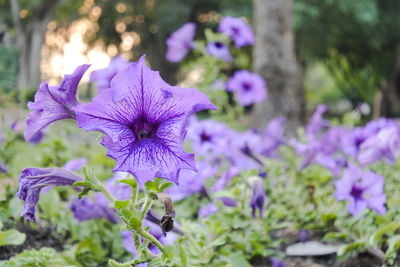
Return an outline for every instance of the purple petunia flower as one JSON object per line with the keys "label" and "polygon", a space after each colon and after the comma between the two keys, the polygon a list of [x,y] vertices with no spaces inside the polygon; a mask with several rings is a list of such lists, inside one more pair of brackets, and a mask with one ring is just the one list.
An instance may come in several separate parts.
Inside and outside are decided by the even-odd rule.
{"label": "purple petunia flower", "polygon": [[19,190],[16,195],[21,199],[25,201],[24,207],[21,216],[25,216],[27,220],[35,221],[35,207],[39,200],[40,192],[44,187],[49,186],[71,186],[77,181],[83,180],[82,178],[72,172],[65,170],[61,168],[35,168],[27,168],[22,171],[19,178],[19,183],[20,185]]}
{"label": "purple petunia flower", "polygon": [[358,156],[359,162],[363,165],[367,165],[375,162],[385,157],[389,164],[392,164],[396,162],[400,152],[400,127],[397,125],[392,125],[385,128],[380,129],[377,133],[369,137],[365,142],[361,144],[361,151]]}
{"label": "purple petunia flower", "polygon": [[195,172],[190,170],[184,170],[180,171],[179,175],[180,181],[179,185],[175,185],[167,190],[166,193],[170,195],[173,201],[178,201],[196,193],[200,193],[204,191],[204,182],[205,180],[213,177],[216,173],[217,169],[210,164],[206,162],[198,162],[197,165],[199,172]]}
{"label": "purple petunia flower", "polygon": [[369,208],[375,210],[378,214],[382,214],[386,213],[386,209],[385,205],[386,201],[386,197],[383,191],[384,187],[384,181],[383,177],[371,171],[364,171],[352,164],[349,164],[348,168],[344,172],[342,178],[335,183],[336,189],[335,195],[338,200],[348,200],[347,210],[354,216],[357,216],[357,214],[368,207]]}
{"label": "purple petunia flower", "polygon": [[167,46],[166,59],[171,62],[178,62],[184,59],[187,53],[193,48],[194,44],[193,40],[195,35],[196,29],[196,24],[191,22],[190,23],[186,23],[180,28],[174,32],[168,37],[166,42]]}
{"label": "purple petunia flower", "polygon": [[325,128],[329,126],[329,122],[323,118],[323,114],[327,111],[327,109],[326,105],[321,104],[319,105],[318,105],[313,114],[307,126],[306,127],[306,134],[309,139],[313,139],[314,138]]}
{"label": "purple petunia flower", "polygon": [[287,265],[282,261],[276,258],[272,258],[270,259],[271,267],[287,267]]}
{"label": "purple petunia flower", "polygon": [[229,48],[226,44],[222,42],[217,41],[215,42],[211,42],[207,44],[206,49],[207,47],[207,52],[212,56],[223,61],[227,62],[231,62],[233,59],[231,54],[229,50]]}
{"label": "purple petunia flower", "polygon": [[29,102],[28,107],[31,111],[28,118],[26,120],[26,130],[24,136],[27,141],[31,140],[34,135],[50,124],[58,120],[70,118],[75,119],[75,111],[72,110],[78,105],[78,102],[76,96],[78,84],[86,70],[91,66],[86,64],[78,67],[76,69],[72,74],[66,75],[60,84],[56,86],[49,86],[46,81],[42,82],[35,96],[35,102]]}
{"label": "purple petunia flower", "polygon": [[78,158],[72,159],[65,163],[63,167],[64,169],[72,171],[78,171],[83,168],[84,165],[87,164],[87,159],[84,157],[80,157],[82,158]]}
{"label": "purple petunia flower", "polygon": [[224,17],[221,21],[219,25],[218,31],[226,34],[232,39],[236,47],[240,48],[246,45],[253,45],[254,43],[254,34],[252,29],[250,25],[249,25],[243,20],[239,18],[236,18],[228,16],[229,17]]}
{"label": "purple petunia flower", "polygon": [[178,183],[178,174],[181,169],[187,169],[196,170],[194,156],[186,152],[183,147],[182,142],[185,135],[185,127],[188,117],[198,111],[205,109],[217,109],[204,94],[195,89],[172,86],[163,81],[158,72],[153,71],[144,64],[144,55],[138,63],[132,64],[116,75],[111,83],[111,88],[103,91],[85,106],[80,106],[77,113],[78,126],[87,131],[100,131],[104,133],[101,144],[107,148],[107,155],[117,161],[117,165],[113,171],[125,171],[133,174],[140,185],[156,176]]}
{"label": "purple petunia flower", "polygon": [[[88,196],[83,197],[82,199],[74,198],[71,204],[70,208],[73,213],[75,218],[80,222],[91,219],[104,218],[108,220],[113,223],[117,223],[118,219],[115,213],[115,210],[109,208],[110,201],[101,193],[96,193],[92,202]],[[115,197],[119,200],[126,200],[130,198],[131,192],[131,187],[125,184],[115,184],[116,180],[122,179],[126,177],[127,173],[117,172],[113,177],[108,180],[105,185],[106,189]]]}
{"label": "purple petunia flower", "polygon": [[265,197],[265,192],[264,183],[262,179],[258,177],[254,176],[249,178],[249,183],[252,188],[252,195],[250,203],[250,205],[252,209],[252,216],[255,217],[255,212],[258,208],[259,210],[259,214],[260,218],[262,218],[264,205]]}
{"label": "purple petunia flower", "polygon": [[0,172],[5,173],[7,174],[8,172],[7,166],[1,161],[0,162]]}
{"label": "purple petunia flower", "polygon": [[270,157],[274,157],[274,152],[280,145],[284,144],[285,140],[284,135],[284,125],[285,119],[282,115],[281,117],[274,118],[274,119],[270,121],[264,130],[261,138],[261,142],[258,146],[260,149],[260,154]]}
{"label": "purple petunia flower", "polygon": [[233,166],[232,166],[218,179],[217,179],[215,183],[211,189],[212,192],[216,192],[225,189],[230,180],[234,177],[238,175],[240,171],[237,167]]}
{"label": "purple petunia flower", "polygon": [[306,229],[303,228],[298,231],[298,235],[300,242],[306,242],[310,241],[310,232]]}
{"label": "purple petunia flower", "polygon": [[235,93],[236,101],[242,106],[248,106],[255,103],[263,101],[267,98],[267,91],[266,84],[263,78],[259,75],[255,73],[250,72],[246,70],[242,70],[235,72],[233,76],[227,81],[226,87],[227,91]]}
{"label": "purple petunia flower", "polygon": [[110,86],[111,81],[117,73],[121,71],[125,68],[129,66],[130,62],[125,60],[121,57],[117,56],[112,59],[107,67],[102,69],[96,70],[91,73],[90,80],[92,82],[96,82],[99,90],[100,91],[101,91],[111,87]]}

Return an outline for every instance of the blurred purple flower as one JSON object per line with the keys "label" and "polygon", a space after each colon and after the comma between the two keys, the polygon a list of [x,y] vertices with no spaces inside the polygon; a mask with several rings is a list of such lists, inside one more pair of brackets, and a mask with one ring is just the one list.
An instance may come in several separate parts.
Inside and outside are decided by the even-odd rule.
{"label": "blurred purple flower", "polygon": [[374,210],[379,214],[382,214],[386,213],[386,209],[385,205],[386,201],[386,197],[384,193],[384,181],[383,177],[371,171],[364,171],[352,164],[349,164],[348,168],[346,168],[341,179],[335,183],[336,190],[335,195],[338,200],[348,200],[347,210],[354,216],[356,216],[363,210],[367,208]]}
{"label": "blurred purple flower", "polygon": [[179,178],[180,182],[179,185],[175,185],[167,190],[166,193],[170,195],[173,201],[178,201],[183,199],[196,193],[200,193],[204,191],[204,181],[212,177],[217,173],[217,169],[207,162],[202,161],[197,163],[197,167],[199,171],[197,173],[191,170],[181,170],[179,174]]}
{"label": "blurred purple flower", "polygon": [[227,34],[233,41],[236,47],[240,48],[246,45],[254,45],[254,34],[251,26],[241,19],[228,16],[222,19],[219,25],[218,31]]}
{"label": "blurred purple flower", "polygon": [[367,165],[375,162],[385,157],[389,165],[395,163],[400,153],[400,127],[397,125],[392,125],[385,128],[380,129],[377,133],[369,137],[361,146],[361,151],[358,156],[359,162],[363,165]]}
{"label": "blurred purple flower", "polygon": [[265,128],[261,137],[261,141],[258,147],[260,148],[260,154],[264,155],[268,157],[274,157],[274,152],[280,145],[284,144],[285,140],[284,133],[284,126],[285,118],[282,116],[272,119]]}
{"label": "blurred purple flower", "polygon": [[219,209],[218,209],[217,205],[213,202],[211,202],[205,206],[198,211],[198,216],[202,218],[205,218],[213,214],[217,213]]}
{"label": "blurred purple flower", "polygon": [[[75,198],[72,200],[70,208],[73,213],[75,218],[80,222],[91,219],[104,218],[108,220],[113,223],[117,223],[118,219],[115,213],[114,209],[109,208],[110,201],[101,193],[99,192],[95,194],[93,201],[91,201],[89,197],[85,196],[81,199]],[[113,177],[108,180],[105,185],[106,189],[118,200],[126,200],[130,198],[131,191],[131,187],[125,184],[120,183],[116,185],[115,182],[126,177],[127,173],[121,172],[116,172]]]}
{"label": "blurred purple flower", "polygon": [[246,70],[241,70],[235,72],[233,76],[227,81],[226,87],[227,91],[234,93],[237,101],[241,106],[247,106],[265,100],[267,97],[267,91],[266,84],[263,78],[259,75],[255,73],[250,72]]}
{"label": "blurred purple flower", "polygon": [[215,155],[222,153],[228,148],[228,144],[229,138],[231,132],[226,127],[223,123],[211,120],[199,120],[195,117],[193,117],[188,125],[187,136],[191,143],[192,148],[196,154],[204,155],[210,152]]}
{"label": "blurred purple flower", "polygon": [[365,128],[357,127],[352,129],[343,137],[342,142],[342,151],[346,154],[356,159],[360,150],[360,148],[363,142],[368,138],[371,133],[365,131]]}
{"label": "blurred purple flower", "polygon": [[64,164],[63,168],[67,170],[74,171],[78,171],[82,169],[85,164],[87,164],[87,159],[84,157],[80,157],[82,158],[75,158],[70,160]]}
{"label": "blurred purple flower", "polygon": [[249,178],[249,183],[252,189],[252,195],[250,203],[250,205],[252,209],[252,216],[255,217],[255,212],[258,208],[259,210],[259,214],[260,218],[262,218],[265,199],[266,195],[264,186],[264,182],[261,178],[254,176]]}
{"label": "blurred purple flower", "polygon": [[182,142],[185,135],[185,125],[189,116],[198,111],[205,109],[217,109],[204,94],[195,89],[172,86],[163,81],[158,72],[153,71],[144,64],[144,55],[138,63],[132,64],[116,75],[111,83],[111,88],[103,91],[85,106],[80,106],[77,115],[78,126],[87,131],[100,131],[104,133],[101,144],[107,148],[107,155],[117,161],[117,165],[113,171],[126,171],[133,175],[139,184],[143,184],[157,176],[178,183],[178,174],[181,169],[187,169],[196,170],[194,156],[186,152],[183,147]]}
{"label": "blurred purple flower", "polygon": [[310,234],[308,230],[303,228],[298,231],[298,235],[300,242],[306,242],[310,241]]}
{"label": "blurred purple flower", "polygon": [[27,168],[22,171],[19,178],[19,183],[20,185],[19,190],[16,195],[21,199],[25,201],[24,207],[21,216],[25,216],[27,220],[35,221],[35,207],[39,200],[40,192],[44,187],[49,186],[71,186],[77,181],[83,180],[83,179],[72,172],[65,170],[61,168],[31,168]]}
{"label": "blurred purple flower", "polygon": [[[178,240],[178,236],[176,233],[170,232],[165,236],[163,234],[161,228],[160,230],[160,226],[153,223],[147,220],[143,220],[143,227],[150,227],[149,229],[149,233],[159,240],[161,244],[165,245],[166,244],[172,244],[177,238]],[[128,231],[123,231],[125,232],[121,232],[123,238],[122,243],[126,250],[132,253],[134,258],[138,256],[133,239],[132,234],[132,232]],[[160,254],[160,253],[159,249],[152,244],[150,243],[148,247],[151,252],[155,254]],[[142,266],[148,266],[146,265],[148,264],[144,265]],[[143,242],[142,239],[141,242]],[[134,265],[137,266],[139,265]]]}
{"label": "blurred purple flower", "polygon": [[212,56],[223,61],[227,62],[231,62],[233,59],[228,46],[225,43],[217,41],[215,42],[211,42],[207,44],[206,49],[207,47],[207,52]]}
{"label": "blurred purple flower", "polygon": [[92,82],[96,82],[99,90],[100,91],[101,91],[111,87],[110,86],[111,81],[117,73],[129,66],[130,62],[125,60],[121,57],[117,56],[112,59],[111,60],[109,64],[106,68],[96,70],[91,73],[90,80]]}
{"label": "blurred purple flower", "polygon": [[307,126],[306,127],[306,134],[309,139],[313,139],[314,138],[325,128],[329,126],[329,121],[328,121],[323,118],[323,114],[327,111],[327,109],[326,105],[322,104],[318,105],[313,114]]}
{"label": "blurred purple flower", "polygon": [[1,123],[0,126],[0,143],[3,143],[5,140],[3,132],[1,127]]}
{"label": "blurred purple flower", "polygon": [[167,46],[166,59],[171,62],[178,62],[184,59],[187,53],[193,48],[194,44],[193,40],[195,35],[196,29],[196,24],[191,22],[183,24],[183,26],[174,32],[168,37],[166,42]]}
{"label": "blurred purple flower", "polygon": [[271,267],[287,267],[287,265],[282,261],[276,258],[270,258]]}
{"label": "blurred purple flower", "polygon": [[[13,133],[15,134],[19,134],[24,132],[25,127],[25,123],[22,121],[14,121],[11,125],[10,127]],[[43,131],[39,131],[32,136],[28,142],[34,144],[39,144],[43,138],[44,137],[44,133]]]}
{"label": "blurred purple flower", "polygon": [[211,189],[212,192],[216,192],[225,189],[227,185],[231,179],[239,174],[239,169],[234,166],[231,166],[221,177],[217,179],[215,183]]}
{"label": "blurred purple flower", "polygon": [[31,140],[34,135],[50,124],[58,120],[70,118],[74,120],[76,116],[74,109],[78,104],[76,97],[78,85],[83,75],[90,65],[84,65],[78,66],[72,74],[66,75],[60,84],[56,86],[49,86],[46,81],[42,82],[35,96],[35,102],[29,102],[28,107],[31,111],[28,118],[26,120],[25,140],[27,141]]}
{"label": "blurred purple flower", "polygon": [[0,160],[0,172],[5,173],[7,174],[8,172],[8,170],[5,164]]}

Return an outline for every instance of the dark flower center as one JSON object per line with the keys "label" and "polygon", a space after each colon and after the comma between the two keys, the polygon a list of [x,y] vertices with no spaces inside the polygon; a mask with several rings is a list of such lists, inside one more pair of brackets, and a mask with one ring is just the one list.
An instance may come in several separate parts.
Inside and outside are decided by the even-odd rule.
{"label": "dark flower center", "polygon": [[223,43],[221,42],[215,42],[215,47],[219,49],[223,48]]}
{"label": "dark flower center", "polygon": [[238,35],[240,33],[240,29],[237,27],[234,26],[231,28],[233,33],[236,35]]}
{"label": "dark flower center", "polygon": [[359,148],[362,143],[364,142],[364,138],[358,137],[357,139],[356,137],[355,143],[357,148]]}
{"label": "dark flower center", "polygon": [[156,134],[159,124],[152,124],[147,121],[146,118],[142,117],[132,123],[129,127],[134,135],[136,140],[139,141],[145,138],[153,138],[157,135]]}
{"label": "dark flower center", "polygon": [[243,87],[244,91],[250,91],[252,86],[251,85],[249,82],[243,82],[242,85],[242,89]]}
{"label": "dark flower center", "polygon": [[362,199],[363,189],[355,185],[354,184],[350,193],[352,197],[353,196],[356,200],[358,199]]}
{"label": "dark flower center", "polygon": [[210,142],[211,140],[211,136],[205,132],[202,132],[200,136],[200,139],[202,143],[206,142]]}

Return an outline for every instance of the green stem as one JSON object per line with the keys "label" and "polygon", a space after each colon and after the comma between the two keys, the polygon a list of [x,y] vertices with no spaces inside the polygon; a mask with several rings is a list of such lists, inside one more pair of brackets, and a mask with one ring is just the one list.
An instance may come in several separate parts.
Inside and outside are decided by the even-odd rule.
{"label": "green stem", "polygon": [[164,248],[162,244],[152,235],[146,231],[142,229],[140,229],[137,233],[143,237],[144,238],[148,239],[154,245],[164,254]]}
{"label": "green stem", "polygon": [[147,212],[151,206],[152,202],[152,200],[147,194],[145,202],[142,208],[141,215],[141,220],[143,220]]}
{"label": "green stem", "polygon": [[134,232],[132,232],[132,234],[134,242],[136,249],[137,249],[139,248],[141,244],[140,243],[140,239],[138,235]]}
{"label": "green stem", "polygon": [[110,193],[108,191],[101,182],[97,180],[97,183],[99,191],[102,192],[113,204],[116,200],[116,198]]}

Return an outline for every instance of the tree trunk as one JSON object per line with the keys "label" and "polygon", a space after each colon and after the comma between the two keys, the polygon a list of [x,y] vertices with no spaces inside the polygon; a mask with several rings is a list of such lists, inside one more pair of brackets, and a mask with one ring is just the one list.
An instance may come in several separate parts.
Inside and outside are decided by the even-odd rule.
{"label": "tree trunk", "polygon": [[400,116],[400,45],[398,45],[396,51],[396,59],[395,68],[392,76],[383,88],[382,91],[383,95],[382,102],[380,110],[381,113],[375,116],[382,115],[388,117]]}
{"label": "tree trunk", "polygon": [[19,15],[21,9],[17,0],[10,0],[13,22],[17,32],[17,44],[19,48],[19,67],[17,81],[17,87],[20,91],[27,88],[34,88],[38,87],[41,80],[41,73],[40,69],[41,57],[41,53],[48,24],[52,18],[56,7],[60,2],[59,0],[54,0],[42,1],[33,9],[32,14],[28,23],[24,25],[20,19]]}
{"label": "tree trunk", "polygon": [[303,123],[305,115],[305,101],[303,89],[303,82],[301,70],[297,63],[294,49],[294,45],[292,25],[292,10],[293,0],[253,0],[253,9],[256,40],[253,52],[253,67],[255,71],[263,76],[267,82],[268,91],[269,95],[267,101],[260,103],[255,106],[252,119],[254,124],[259,127],[263,127],[273,118],[282,115],[286,116],[286,124],[287,130],[292,131]]}

